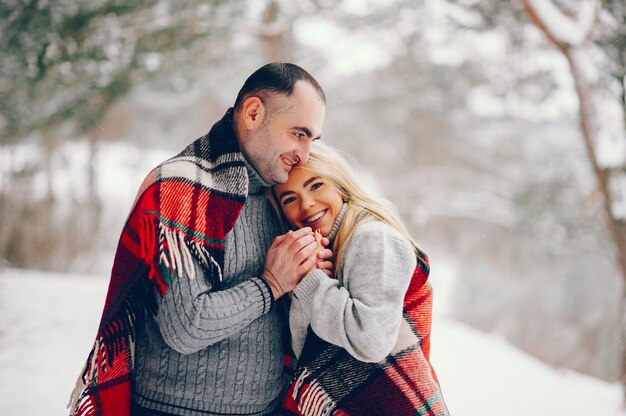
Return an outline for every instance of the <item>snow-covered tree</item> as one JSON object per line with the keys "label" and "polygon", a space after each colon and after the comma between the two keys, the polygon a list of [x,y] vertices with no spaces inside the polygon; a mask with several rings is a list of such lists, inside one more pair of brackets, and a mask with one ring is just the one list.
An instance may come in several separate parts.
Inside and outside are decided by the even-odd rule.
{"label": "snow-covered tree", "polygon": [[[589,160],[596,175],[598,188],[602,195],[606,221],[615,244],[618,261],[626,288],[626,133],[624,129],[624,117],[623,106],[620,100],[623,85],[616,85],[600,75],[602,68],[610,67],[611,63],[593,40],[594,27],[601,21],[601,0],[564,1],[538,0],[524,0],[523,3],[531,19],[543,32],[555,47],[561,51],[568,61],[578,97],[580,127]],[[622,300],[622,316],[626,316],[626,299]],[[626,387],[626,371],[622,370],[623,383]],[[624,368],[626,368],[626,361],[623,354]],[[623,334],[622,344],[626,339]]]}

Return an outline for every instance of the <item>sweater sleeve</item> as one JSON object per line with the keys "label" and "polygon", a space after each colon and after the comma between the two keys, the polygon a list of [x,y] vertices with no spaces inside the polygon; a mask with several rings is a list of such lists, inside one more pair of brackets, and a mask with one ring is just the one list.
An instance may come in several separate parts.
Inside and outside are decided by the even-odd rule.
{"label": "sweater sleeve", "polygon": [[212,291],[212,286],[205,277],[205,271],[195,260],[196,276],[193,280],[183,273],[182,277],[175,275],[171,276],[171,284],[163,298],[157,295],[158,310],[156,320],[164,341],[173,349],[182,354],[193,353],[227,338],[269,311],[273,301],[272,295],[266,282],[260,277],[252,277],[233,287],[222,291]]}
{"label": "sweater sleeve", "polygon": [[343,269],[342,273],[343,285],[337,280],[329,278],[322,273],[311,273],[304,278],[294,292],[303,311],[309,311],[311,318],[311,327],[320,338],[344,348],[357,359],[367,362],[377,362],[385,358],[391,351],[395,345],[402,318],[402,312],[404,297],[416,265],[416,257],[411,246],[392,228],[380,222],[372,222],[359,227],[355,232],[344,252]]}
{"label": "sweater sleeve", "polygon": [[[305,341],[308,329],[311,322],[311,303],[306,296],[298,298],[295,294],[291,301],[289,313],[289,323],[291,335],[291,343],[293,351],[298,359],[300,357]],[[307,276],[307,282],[312,282],[307,289],[300,287],[300,293],[308,289],[313,296],[316,289],[315,281],[322,280],[327,277],[323,271],[319,269],[313,269]]]}

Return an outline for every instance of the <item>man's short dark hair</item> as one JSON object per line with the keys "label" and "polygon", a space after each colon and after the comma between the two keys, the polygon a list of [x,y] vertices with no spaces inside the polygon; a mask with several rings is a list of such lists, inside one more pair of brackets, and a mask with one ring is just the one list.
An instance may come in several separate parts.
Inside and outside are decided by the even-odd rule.
{"label": "man's short dark hair", "polygon": [[288,96],[293,94],[297,81],[303,81],[307,82],[315,88],[323,102],[326,103],[326,97],[321,87],[315,79],[305,70],[297,65],[290,63],[283,63],[273,62],[265,65],[254,72],[245,82],[238,94],[234,106],[236,111],[240,109],[246,99],[253,96],[259,97],[263,101],[265,105],[269,105],[268,100],[272,95],[281,95]]}

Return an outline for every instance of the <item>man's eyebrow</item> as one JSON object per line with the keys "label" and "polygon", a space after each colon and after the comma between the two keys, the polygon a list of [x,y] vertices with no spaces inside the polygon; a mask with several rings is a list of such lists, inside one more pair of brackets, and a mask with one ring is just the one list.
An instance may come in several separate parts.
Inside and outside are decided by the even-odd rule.
{"label": "man's eyebrow", "polygon": [[307,137],[312,139],[313,141],[322,139],[321,138],[321,135],[317,137],[313,137],[312,132],[306,127],[294,127],[294,129],[298,130],[305,134]]}

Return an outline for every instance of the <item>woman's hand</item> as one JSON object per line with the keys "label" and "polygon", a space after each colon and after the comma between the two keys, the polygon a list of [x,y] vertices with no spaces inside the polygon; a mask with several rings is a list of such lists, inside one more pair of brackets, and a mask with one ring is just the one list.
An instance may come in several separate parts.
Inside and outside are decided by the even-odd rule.
{"label": "woman's hand", "polygon": [[333,253],[330,249],[326,248],[329,244],[328,238],[322,237],[319,242],[320,242],[320,248],[318,252],[318,260],[316,264],[316,268],[323,270],[329,277],[333,277],[333,263],[332,259],[333,257]]}

